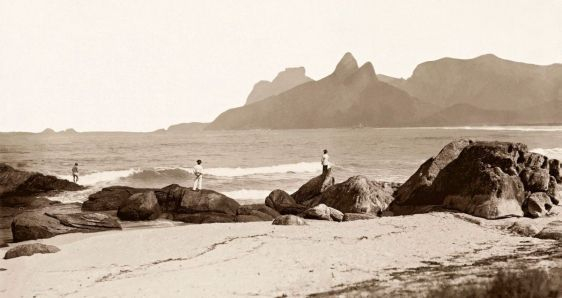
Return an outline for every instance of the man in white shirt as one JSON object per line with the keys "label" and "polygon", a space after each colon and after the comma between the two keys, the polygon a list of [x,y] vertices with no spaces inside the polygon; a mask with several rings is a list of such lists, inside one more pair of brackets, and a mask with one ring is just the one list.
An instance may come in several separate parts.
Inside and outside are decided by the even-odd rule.
{"label": "man in white shirt", "polygon": [[193,189],[194,191],[203,189],[202,188],[202,182],[203,168],[201,165],[202,161],[201,160],[197,160],[197,164],[196,164],[193,169],[196,177],[194,182]]}
{"label": "man in white shirt", "polygon": [[322,169],[322,173],[323,175],[327,173],[331,166],[329,159],[328,150],[324,149],[323,152],[323,154],[321,159]]}

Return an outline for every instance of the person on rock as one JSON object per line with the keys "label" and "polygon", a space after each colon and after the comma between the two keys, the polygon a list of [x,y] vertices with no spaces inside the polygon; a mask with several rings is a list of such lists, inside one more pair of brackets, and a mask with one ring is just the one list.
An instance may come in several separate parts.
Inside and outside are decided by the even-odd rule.
{"label": "person on rock", "polygon": [[78,182],[79,178],[78,163],[75,163],[73,168],[72,169],[73,182],[76,183]]}
{"label": "person on rock", "polygon": [[202,161],[200,160],[196,160],[197,164],[193,168],[195,176],[196,176],[195,179],[194,183],[193,188],[194,191],[203,189],[202,188],[202,182],[203,168],[201,165]]}
{"label": "person on rock", "polygon": [[324,149],[323,152],[322,159],[321,157],[322,170],[322,174],[325,175],[326,175],[328,171],[331,167],[331,164],[329,160],[328,150]]}

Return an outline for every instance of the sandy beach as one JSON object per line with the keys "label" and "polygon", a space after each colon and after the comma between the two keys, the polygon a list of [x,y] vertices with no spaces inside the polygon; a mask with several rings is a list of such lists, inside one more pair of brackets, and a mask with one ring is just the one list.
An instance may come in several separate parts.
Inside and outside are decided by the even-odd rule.
{"label": "sandy beach", "polygon": [[[435,212],[426,214],[380,218],[342,223],[308,220],[308,226],[275,226],[267,222],[190,225],[83,234],[70,234],[34,241],[57,246],[62,251],[52,254],[36,255],[0,261],[0,294],[5,297],[84,297],[153,297],[157,296],[178,297],[214,297],[237,296],[246,297],[305,296],[317,293],[321,296],[336,296],[343,293],[352,295],[364,292],[380,295],[386,294],[416,296],[442,281],[456,281],[488,277],[500,268],[516,267],[519,261],[535,266],[558,268],[562,267],[562,254],[559,242],[519,236],[506,230],[516,219],[486,220],[459,213]],[[552,217],[522,220],[540,226],[562,217],[561,207],[556,207]]]}

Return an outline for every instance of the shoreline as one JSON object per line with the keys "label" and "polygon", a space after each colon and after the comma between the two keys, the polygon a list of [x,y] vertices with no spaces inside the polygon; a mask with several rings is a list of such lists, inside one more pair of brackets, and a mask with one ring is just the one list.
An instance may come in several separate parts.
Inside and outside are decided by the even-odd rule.
{"label": "shoreline", "polygon": [[[275,226],[268,222],[240,223],[222,223],[111,231],[85,234],[79,233],[60,235],[52,238],[22,242],[17,244],[36,242],[55,245],[62,250],[58,253],[0,261],[0,277],[11,282],[0,286],[0,293],[7,296],[120,296],[226,296],[248,296],[267,297],[284,295],[303,296],[318,293],[320,297],[334,296],[340,293],[353,293],[357,290],[383,294],[399,290],[408,282],[408,291],[426,290],[439,281],[447,280],[452,270],[472,265],[470,270],[456,270],[457,278],[463,279],[475,276],[483,278],[492,271],[510,264],[518,260],[549,268],[562,268],[562,249],[555,240],[544,240],[516,235],[505,230],[515,219],[488,220],[446,211],[404,216],[382,217],[374,219],[339,223],[313,220],[308,220],[309,226]],[[562,219],[562,207],[557,207],[555,217],[540,219],[536,223]],[[427,279],[427,273],[437,277]]]}

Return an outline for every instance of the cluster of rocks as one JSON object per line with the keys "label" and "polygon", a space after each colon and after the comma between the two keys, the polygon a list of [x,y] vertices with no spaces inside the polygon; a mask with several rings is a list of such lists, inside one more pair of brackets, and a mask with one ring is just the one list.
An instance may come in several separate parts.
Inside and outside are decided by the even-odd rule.
{"label": "cluster of rocks", "polygon": [[494,219],[513,216],[526,216],[534,218],[547,215],[554,205],[559,205],[562,195],[562,173],[559,161],[537,153],[529,152],[527,146],[520,143],[498,142],[478,142],[463,139],[448,144],[434,157],[422,164],[415,174],[397,189],[389,209],[396,214],[410,214],[428,211],[428,207],[444,207],[487,219]]}
{"label": "cluster of rocks", "polygon": [[311,179],[294,193],[290,195],[284,191],[279,189],[272,191],[266,199],[265,204],[284,215],[297,215],[303,218],[333,221],[344,221],[370,219],[383,214],[393,200],[393,193],[399,184],[372,181],[363,176],[354,176],[341,183],[336,183],[331,171]]}
{"label": "cluster of rocks", "polygon": [[183,187],[173,184],[161,189],[142,189],[119,186],[105,188],[98,192],[89,196],[88,201],[84,202],[81,208],[85,211],[117,211],[117,216],[122,220],[152,220],[158,218],[163,218],[195,224],[205,223],[236,222],[269,221],[280,215],[277,211],[262,204],[248,205],[241,205],[233,199],[215,191],[205,189],[198,191],[194,191],[190,188]]}

